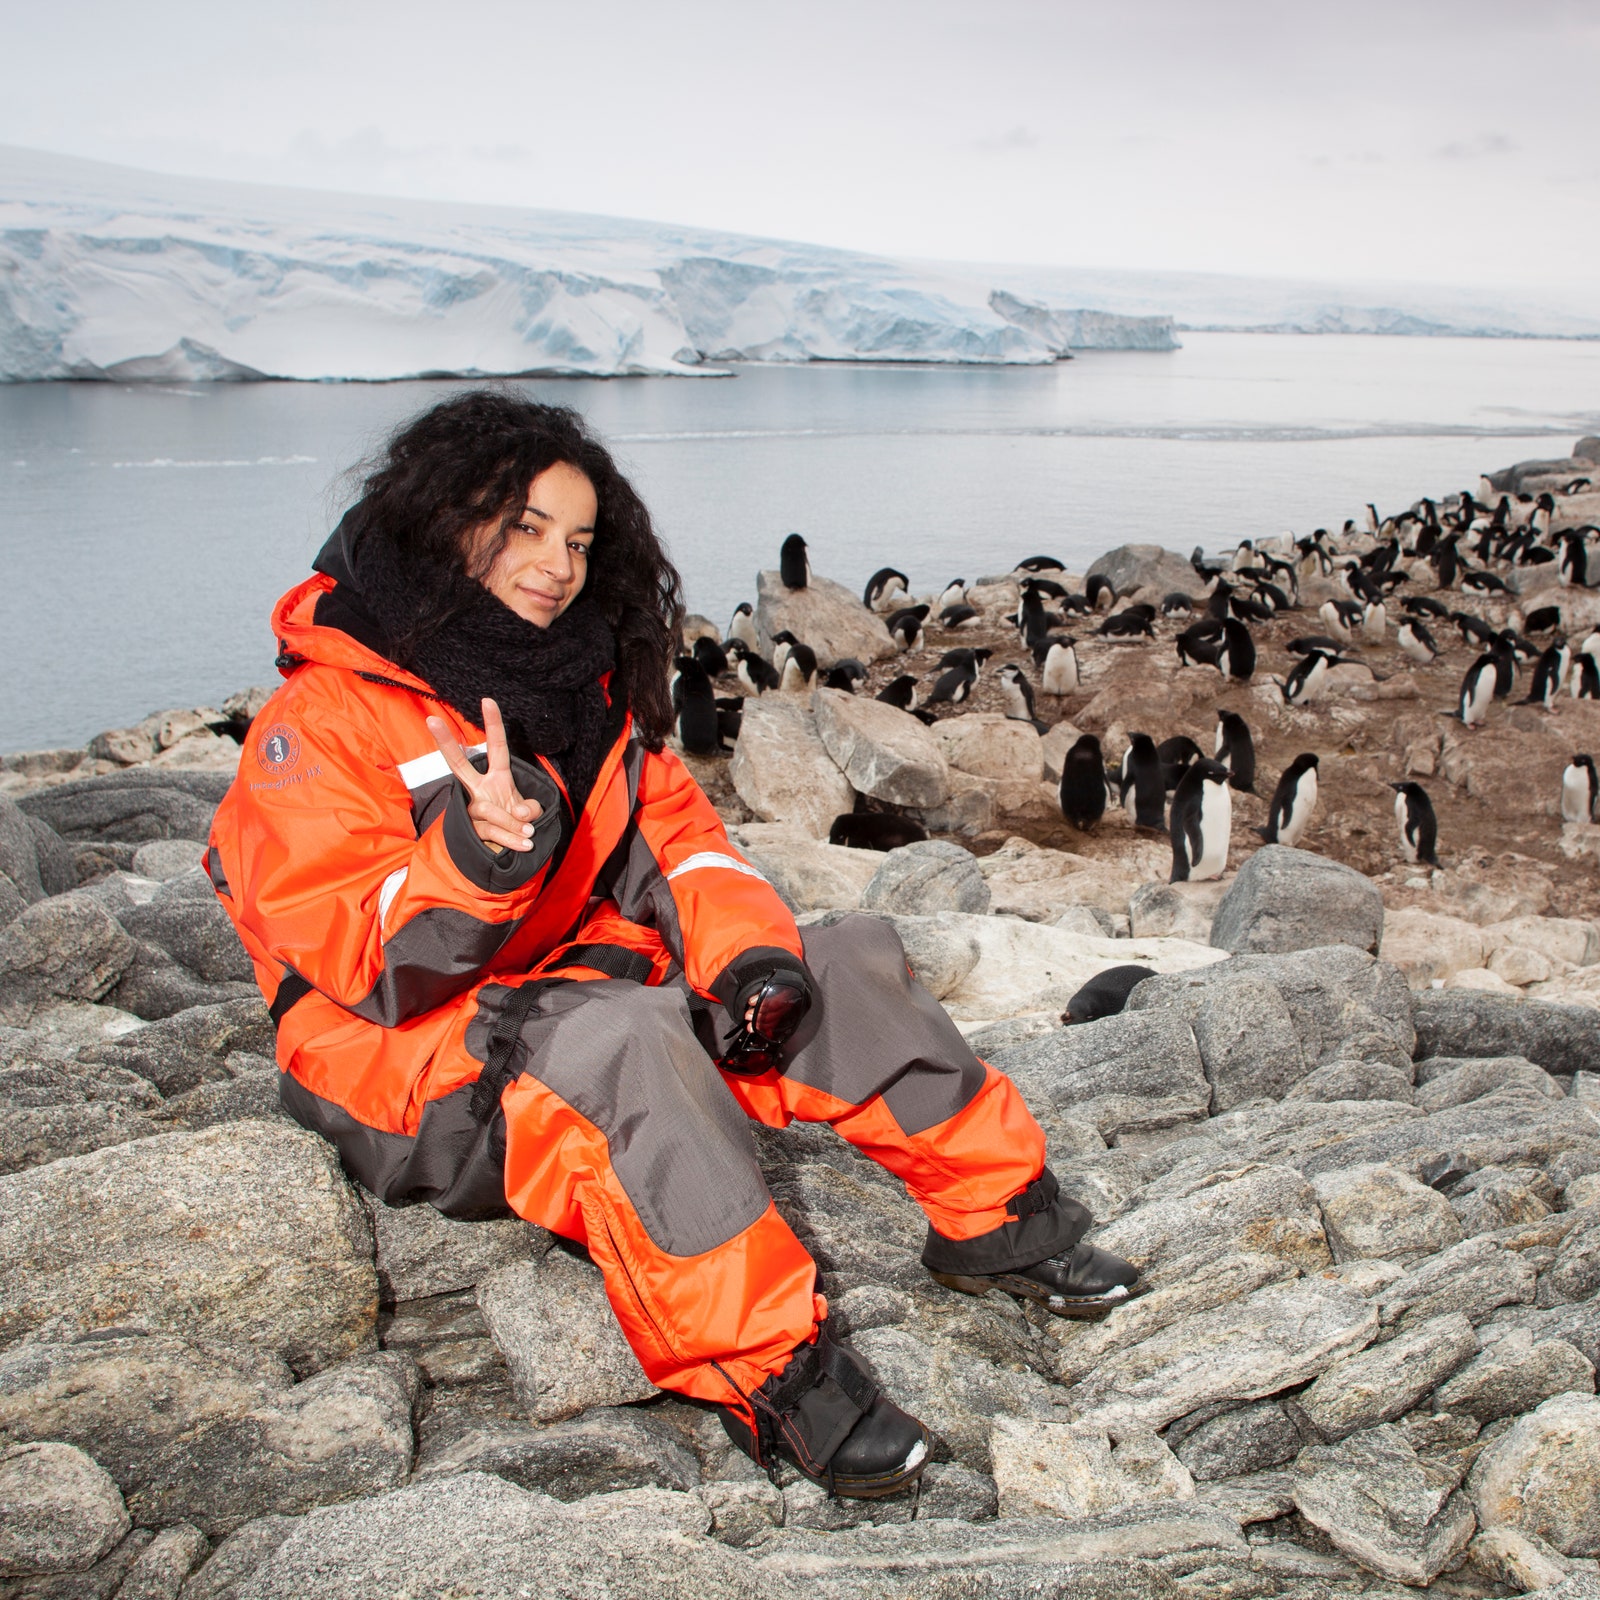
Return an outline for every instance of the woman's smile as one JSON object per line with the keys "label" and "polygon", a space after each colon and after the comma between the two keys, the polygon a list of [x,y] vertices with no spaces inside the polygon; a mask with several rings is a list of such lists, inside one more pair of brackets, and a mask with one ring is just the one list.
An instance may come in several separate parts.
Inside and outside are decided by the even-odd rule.
{"label": "woman's smile", "polygon": [[[568,463],[558,462],[531,479],[524,509],[505,534],[505,542],[482,581],[486,588],[518,615],[540,627],[549,626],[580,595],[587,577],[589,548],[593,541],[597,509],[596,491],[586,474]],[[477,534],[482,542],[493,536],[487,527]]]}

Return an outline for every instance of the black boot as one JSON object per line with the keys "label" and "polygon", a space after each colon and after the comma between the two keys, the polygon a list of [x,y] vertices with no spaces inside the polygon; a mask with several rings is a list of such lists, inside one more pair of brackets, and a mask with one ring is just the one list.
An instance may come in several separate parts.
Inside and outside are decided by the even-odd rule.
{"label": "black boot", "polygon": [[1069,1253],[1005,1272],[988,1275],[973,1275],[934,1270],[933,1276],[948,1287],[978,1296],[994,1289],[1037,1302],[1059,1316],[1086,1319],[1100,1319],[1130,1298],[1140,1273],[1129,1261],[1080,1241]]}
{"label": "black boot", "polygon": [[750,1398],[756,1427],[734,1407],[721,1407],[723,1424],[730,1437],[759,1465],[771,1469],[777,1456],[791,1462],[803,1476],[841,1497],[878,1498],[898,1492],[919,1478],[928,1460],[929,1436],[925,1427],[889,1401],[850,1350],[832,1340],[824,1326],[815,1343],[798,1348],[782,1372],[769,1379]]}

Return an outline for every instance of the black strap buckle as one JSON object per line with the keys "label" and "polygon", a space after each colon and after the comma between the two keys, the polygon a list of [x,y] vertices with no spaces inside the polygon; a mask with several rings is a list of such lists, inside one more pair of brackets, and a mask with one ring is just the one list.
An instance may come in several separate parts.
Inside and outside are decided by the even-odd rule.
{"label": "black strap buckle", "polygon": [[1055,1203],[1059,1195],[1059,1185],[1054,1175],[1048,1168],[1044,1168],[1039,1177],[1008,1202],[1008,1211],[1013,1218],[1020,1221],[1034,1215],[1048,1211]]}

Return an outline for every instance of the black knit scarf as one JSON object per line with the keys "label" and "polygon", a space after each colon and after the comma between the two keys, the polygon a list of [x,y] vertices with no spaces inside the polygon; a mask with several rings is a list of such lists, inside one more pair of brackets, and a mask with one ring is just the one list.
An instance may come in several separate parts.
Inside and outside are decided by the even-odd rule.
{"label": "black knit scarf", "polygon": [[472,724],[482,726],[482,698],[494,698],[502,712],[511,752],[528,761],[536,752],[553,760],[567,788],[575,813],[582,811],[606,753],[608,706],[599,679],[615,665],[615,643],[611,629],[594,605],[582,597],[545,628],[526,621],[473,579],[456,570],[397,561],[386,540],[369,536],[358,541],[352,573],[362,604],[383,635],[392,640],[408,638],[419,615],[435,609],[442,590],[451,600],[446,621],[391,658],[423,679],[446,702]]}

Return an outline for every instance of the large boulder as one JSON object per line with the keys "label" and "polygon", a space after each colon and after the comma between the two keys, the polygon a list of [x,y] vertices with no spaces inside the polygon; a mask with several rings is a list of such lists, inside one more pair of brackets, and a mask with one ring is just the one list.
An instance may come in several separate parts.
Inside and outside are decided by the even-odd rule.
{"label": "large boulder", "polygon": [[990,1440],[1001,1516],[1008,1519],[1047,1514],[1075,1520],[1135,1503],[1194,1499],[1195,1487],[1191,1476],[1160,1437],[1148,1429],[1122,1428],[1114,1441],[1104,1430],[1036,1419],[1016,1419],[997,1417]]}
{"label": "large boulder", "polygon": [[379,1294],[385,1303],[415,1300],[475,1287],[484,1278],[502,1266],[540,1256],[552,1246],[551,1234],[514,1216],[493,1220],[463,1221],[447,1217],[426,1202],[395,1208],[363,1190],[360,1194],[373,1226]]}
{"label": "large boulder", "polygon": [[1540,1537],[1567,1556],[1600,1557],[1600,1400],[1591,1395],[1564,1393],[1548,1399],[1489,1444],[1473,1466],[1469,1487],[1480,1523],[1486,1528],[1506,1526]]}
{"label": "large boulder", "polygon": [[1246,860],[1217,909],[1212,925],[1211,944],[1235,952],[1278,953],[1344,943],[1375,955],[1382,940],[1384,911],[1381,891],[1355,869],[1309,852],[1269,843]]}
{"label": "large boulder", "polygon": [[117,918],[129,934],[158,946],[189,971],[209,984],[230,981],[250,984],[255,979],[252,964],[227,913],[203,870],[197,867],[163,883],[145,904],[133,906]]}
{"label": "large boulder", "polygon": [[55,998],[95,1002],[108,994],[133,962],[136,944],[103,907],[82,891],[36,901],[0,932],[0,1016],[24,1017],[36,1006]]}
{"label": "large boulder", "polygon": [[18,1444],[0,1451],[0,1577],[81,1572],[98,1562],[129,1530],[131,1523],[116,1484],[93,1459],[67,1442]]}
{"label": "large boulder", "polygon": [[1429,990],[1416,995],[1417,1056],[1480,1057],[1520,1056],[1552,1073],[1569,1073],[1593,1068],[1600,1059],[1600,1011],[1587,1007],[1500,996],[1473,990]]}
{"label": "large boulder", "polygon": [[1386,913],[1380,950],[1381,958],[1399,968],[1414,989],[1428,988],[1435,979],[1445,979],[1460,971],[1482,968],[1486,960],[1486,947],[1481,929],[1475,923],[1410,906]]}
{"label": "large boulder", "polygon": [[1462,1241],[1462,1230],[1450,1203],[1443,1195],[1397,1168],[1379,1163],[1344,1168],[1321,1174],[1313,1184],[1333,1258],[1340,1263],[1366,1259],[1380,1259],[1402,1263],[1432,1255]]}
{"label": "large boulder", "polygon": [[194,1337],[253,1344],[281,1353],[296,1371],[310,1372],[372,1346],[378,1288],[368,1221],[327,1143],[289,1125],[241,1121],[196,1132],[164,1134],[0,1177],[0,1340],[14,1340],[43,1325],[68,1334],[127,1324]]}
{"label": "large boulder", "polygon": [[792,698],[771,694],[746,698],[739,736],[729,767],[729,776],[739,797],[763,821],[796,824],[814,839],[826,839],[835,816],[852,811],[855,796],[850,784],[829,755],[820,738],[814,712]]}
{"label": "large boulder", "polygon": [[811,697],[820,738],[830,757],[856,790],[892,804],[920,808],[940,807],[950,789],[949,765],[931,731],[909,713],[882,702],[819,686]]}
{"label": "large boulder", "polygon": [[1032,725],[995,713],[972,712],[940,720],[932,729],[951,768],[979,777],[1039,782],[1043,773],[1043,741]]}
{"label": "large boulder", "polygon": [[1177,590],[1194,597],[1204,593],[1207,583],[1184,557],[1162,546],[1151,544],[1126,544],[1118,547],[1098,557],[1087,570],[1086,577],[1103,576],[1112,584],[1119,596],[1129,596],[1141,589],[1158,589],[1163,594]]}
{"label": "large boulder", "polygon": [[775,634],[787,630],[814,650],[820,667],[831,667],[842,659],[853,657],[869,664],[895,654],[895,645],[883,620],[865,607],[856,595],[830,579],[813,575],[804,590],[787,589],[776,571],[763,571],[758,574],[755,620],[762,653],[771,656]]}
{"label": "large boulder", "polygon": [[46,897],[41,879],[36,840],[30,825],[30,820],[10,798],[0,796],[0,874],[9,879],[24,904],[32,904]]}
{"label": "large boulder", "polygon": [[945,840],[924,840],[888,851],[862,896],[862,909],[910,915],[932,915],[944,912],[984,914],[990,909],[990,890],[974,855],[960,846]]}
{"label": "large boulder", "polygon": [[158,1120],[166,1108],[154,1087],[139,1077],[114,1067],[97,1067],[61,1060],[32,1061],[22,1058],[0,1067],[0,1174],[168,1131]]}
{"label": "large boulder", "polygon": [[227,1059],[238,1051],[270,1059],[275,1054],[275,1031],[263,999],[259,995],[193,1008],[107,1040],[90,1043],[78,1052],[79,1061],[121,1068],[151,1082],[164,1096],[178,1096],[204,1083],[228,1078]]}
{"label": "large boulder", "polygon": [[1490,1329],[1486,1329],[1483,1351],[1440,1386],[1434,1398],[1435,1409],[1473,1416],[1481,1425],[1532,1410],[1549,1397],[1567,1392],[1593,1394],[1596,1368],[1581,1351],[1563,1339],[1539,1340],[1530,1328],[1493,1329],[1499,1336],[1489,1342]]}
{"label": "large boulder", "polygon": [[769,882],[793,913],[819,910],[854,910],[860,906],[862,894],[879,869],[883,858],[878,852],[825,844],[808,834],[802,826],[792,823],[755,823],[729,829],[730,839]]}
{"label": "large boulder", "polygon": [[1333,1440],[1397,1418],[1414,1408],[1428,1393],[1453,1374],[1479,1350],[1479,1339],[1467,1317],[1458,1312],[1423,1321],[1399,1336],[1349,1356],[1324,1371],[1298,1398],[1303,1411],[1326,1439]]}
{"label": "large boulder", "polygon": [[155,768],[138,768],[84,779],[76,779],[30,794],[18,802],[23,812],[42,818],[65,840],[105,839],[138,843],[157,838],[205,839],[216,807],[232,783],[231,772],[189,771]]}

